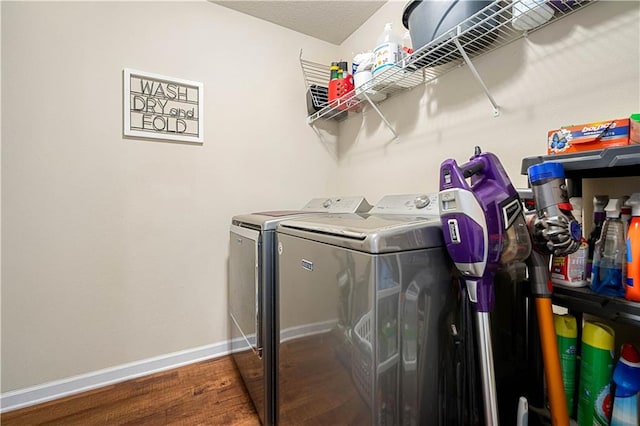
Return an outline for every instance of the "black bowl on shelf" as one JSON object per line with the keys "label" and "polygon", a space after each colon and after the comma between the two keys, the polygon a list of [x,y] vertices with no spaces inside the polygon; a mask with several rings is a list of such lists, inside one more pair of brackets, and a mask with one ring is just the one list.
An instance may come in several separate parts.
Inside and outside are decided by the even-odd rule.
{"label": "black bowl on shelf", "polygon": [[[413,64],[418,68],[439,66],[461,59],[461,55],[456,45],[451,38],[446,36],[460,27],[460,36],[459,40],[468,56],[473,56],[481,52],[494,42],[497,36],[499,6],[491,1],[463,0],[441,1],[431,0],[415,0],[410,2],[404,7],[402,19],[403,25],[409,30],[413,46],[415,58]],[[442,40],[423,52],[419,52],[422,48],[438,39]]]}

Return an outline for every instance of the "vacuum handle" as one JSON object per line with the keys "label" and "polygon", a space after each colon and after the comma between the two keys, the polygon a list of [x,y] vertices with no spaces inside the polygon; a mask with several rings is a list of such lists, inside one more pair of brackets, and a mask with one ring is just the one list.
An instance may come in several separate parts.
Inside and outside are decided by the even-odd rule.
{"label": "vacuum handle", "polygon": [[484,169],[484,163],[481,161],[471,161],[461,166],[464,178],[468,178],[480,172]]}

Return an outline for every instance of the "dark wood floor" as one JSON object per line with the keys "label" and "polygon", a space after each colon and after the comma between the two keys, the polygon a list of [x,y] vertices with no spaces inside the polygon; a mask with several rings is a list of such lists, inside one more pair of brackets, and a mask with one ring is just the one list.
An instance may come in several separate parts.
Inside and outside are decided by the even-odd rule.
{"label": "dark wood floor", "polygon": [[0,416],[0,422],[3,426],[20,425],[206,425],[260,425],[259,419],[237,370],[230,356],[201,362],[113,385],[76,395],[26,408],[5,413]]}

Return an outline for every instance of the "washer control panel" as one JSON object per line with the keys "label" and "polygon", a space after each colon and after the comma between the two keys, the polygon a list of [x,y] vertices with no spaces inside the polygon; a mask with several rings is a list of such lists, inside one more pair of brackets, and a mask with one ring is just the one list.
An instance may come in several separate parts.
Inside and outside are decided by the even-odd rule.
{"label": "washer control panel", "polygon": [[370,210],[371,206],[363,196],[350,196],[346,197],[340,197],[318,198],[313,199],[306,204],[301,211],[318,212],[323,212],[339,214],[348,213],[365,213]]}
{"label": "washer control panel", "polygon": [[414,194],[388,195],[382,198],[369,212],[371,214],[403,214],[407,215],[411,214],[428,215],[439,215],[438,202],[438,194]]}

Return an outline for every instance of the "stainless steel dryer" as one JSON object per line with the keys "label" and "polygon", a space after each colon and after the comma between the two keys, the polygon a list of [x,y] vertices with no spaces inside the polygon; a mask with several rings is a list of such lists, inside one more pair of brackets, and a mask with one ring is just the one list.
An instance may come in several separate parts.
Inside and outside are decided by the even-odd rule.
{"label": "stainless steel dryer", "polygon": [[449,415],[454,412],[455,386],[452,357],[450,353],[458,290],[452,275],[452,265],[444,248],[436,195],[398,195],[384,197],[368,214],[332,215],[293,218],[280,222],[277,229],[278,253],[279,317],[278,402],[280,424],[445,425],[453,424]]}
{"label": "stainless steel dryer", "polygon": [[231,347],[233,357],[261,420],[264,425],[271,425],[277,423],[275,405],[277,382],[273,379],[276,366],[275,339],[276,326],[275,321],[275,237],[277,224],[284,219],[324,213],[350,213],[367,211],[372,207],[363,197],[314,198],[299,211],[275,211],[233,216],[230,232],[228,283]]}

